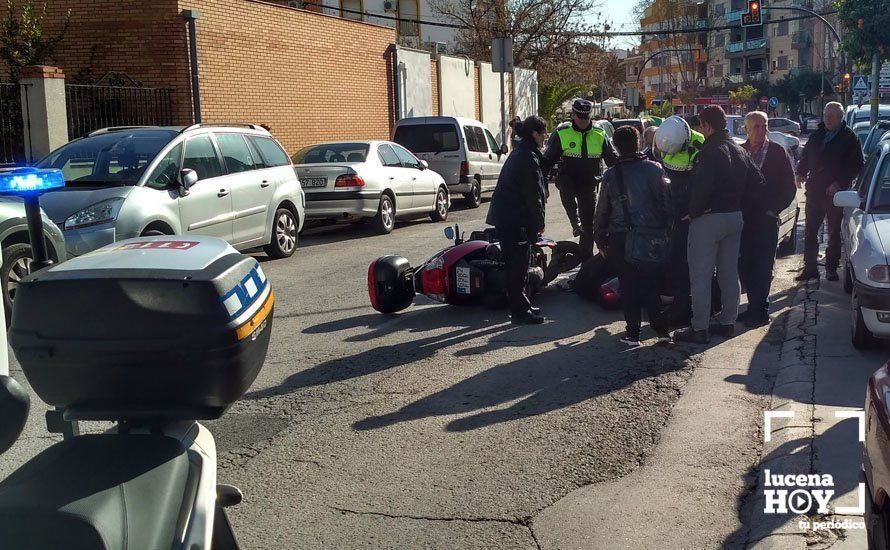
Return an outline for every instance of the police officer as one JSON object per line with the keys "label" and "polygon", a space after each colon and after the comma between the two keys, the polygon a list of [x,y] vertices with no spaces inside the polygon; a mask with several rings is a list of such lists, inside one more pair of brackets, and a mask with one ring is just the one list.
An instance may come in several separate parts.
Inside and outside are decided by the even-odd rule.
{"label": "police officer", "polygon": [[574,100],[572,107],[572,124],[551,136],[544,154],[544,168],[547,170],[561,160],[557,182],[562,202],[573,228],[574,236],[580,236],[580,245],[582,249],[582,261],[593,256],[593,222],[595,207],[596,188],[601,176],[601,162],[603,158],[609,167],[618,162],[618,156],[603,130],[593,125],[591,121],[592,102],[579,98]]}
{"label": "police officer", "polygon": [[662,164],[670,181],[671,196],[674,207],[673,217],[672,252],[665,271],[666,283],[674,301],[670,309],[670,321],[676,325],[686,325],[691,317],[690,281],[687,260],[687,245],[689,226],[688,212],[691,182],[690,177],[696,156],[705,140],[704,135],[692,129],[688,123],[679,116],[671,116],[662,123],[656,132],[655,142],[662,155]]}

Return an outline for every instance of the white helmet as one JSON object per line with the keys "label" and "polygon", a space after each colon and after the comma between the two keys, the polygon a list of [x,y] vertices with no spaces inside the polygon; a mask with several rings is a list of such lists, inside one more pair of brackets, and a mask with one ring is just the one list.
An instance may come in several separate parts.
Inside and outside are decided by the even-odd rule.
{"label": "white helmet", "polygon": [[686,121],[680,116],[674,115],[663,121],[656,131],[655,138],[655,144],[658,150],[668,155],[677,153],[685,149],[688,145],[691,139],[691,133],[690,128]]}

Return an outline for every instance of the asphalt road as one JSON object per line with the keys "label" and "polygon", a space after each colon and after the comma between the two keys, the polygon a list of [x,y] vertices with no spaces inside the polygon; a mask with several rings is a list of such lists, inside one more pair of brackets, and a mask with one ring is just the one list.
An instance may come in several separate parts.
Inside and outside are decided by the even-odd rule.
{"label": "asphalt road", "polygon": [[[394,252],[417,264],[448,244],[442,233],[447,224],[425,220],[400,224],[390,236],[374,236],[366,226],[344,226],[307,231],[294,258],[261,263],[277,294],[271,347],[265,366],[248,394],[220,420],[207,423],[216,438],[220,456],[219,481],[240,486],[246,500],[230,513],[243,548],[537,548],[530,519],[577,487],[622,477],[636,469],[658,439],[659,433],[694,367],[683,350],[652,347],[655,335],[644,330],[645,346],[629,352],[616,341],[624,328],[618,312],[606,312],[552,286],[535,299],[549,319],[543,326],[512,327],[505,311],[445,306],[420,298],[404,313],[386,317],[371,310],[366,290],[367,267],[374,258]],[[18,444],[0,460],[0,478],[56,439],[43,429],[43,405],[35,399],[29,425]],[[456,204],[448,219],[467,231],[482,227],[488,202],[477,210],[463,210]],[[557,195],[549,203],[547,233],[556,239],[571,236]],[[22,372],[12,363],[14,377],[23,380]]]}

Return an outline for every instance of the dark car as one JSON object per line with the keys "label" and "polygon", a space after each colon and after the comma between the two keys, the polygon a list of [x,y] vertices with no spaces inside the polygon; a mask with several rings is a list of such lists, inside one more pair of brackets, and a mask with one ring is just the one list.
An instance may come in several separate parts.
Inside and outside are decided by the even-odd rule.
{"label": "dark car", "polygon": [[642,119],[636,118],[629,119],[614,119],[611,121],[613,126],[616,130],[623,126],[632,126],[637,129],[637,130],[641,135],[645,129],[646,125]]}
{"label": "dark car", "polygon": [[890,420],[888,420],[888,394],[890,394],[890,361],[875,372],[869,379],[865,402],[865,421],[866,429],[862,471],[861,476],[865,482],[868,496],[865,506],[865,519],[869,549],[886,550],[890,539],[890,500],[887,496],[890,489],[890,437]]}

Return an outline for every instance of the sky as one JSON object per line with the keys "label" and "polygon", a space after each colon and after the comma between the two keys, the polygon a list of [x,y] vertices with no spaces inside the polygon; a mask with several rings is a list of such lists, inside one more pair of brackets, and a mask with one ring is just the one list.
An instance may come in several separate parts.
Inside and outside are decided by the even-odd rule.
{"label": "sky", "polygon": [[[601,11],[604,17],[612,22],[612,30],[634,30],[639,21],[633,19],[632,10],[635,0],[602,0],[603,4],[599,11]],[[612,40],[612,47],[627,48],[632,45],[639,43],[638,37],[625,37]],[[591,23],[598,26],[599,21],[594,18]]]}

